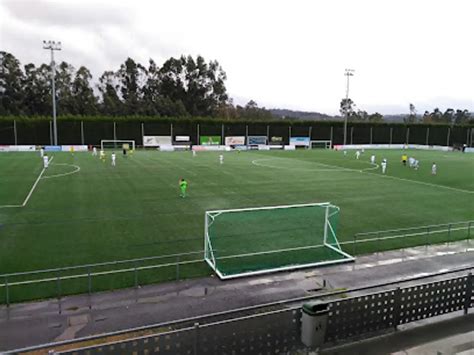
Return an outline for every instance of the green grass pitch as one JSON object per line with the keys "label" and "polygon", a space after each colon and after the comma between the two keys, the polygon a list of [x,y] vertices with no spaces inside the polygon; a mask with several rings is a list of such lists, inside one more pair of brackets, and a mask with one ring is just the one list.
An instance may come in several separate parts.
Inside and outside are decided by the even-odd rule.
{"label": "green grass pitch", "polygon": [[[402,166],[400,159],[402,151],[366,151],[357,161],[353,151],[348,151],[346,156],[341,152],[326,150],[299,150],[295,151],[198,152],[196,158],[189,152],[138,151],[126,158],[117,152],[117,167],[111,167],[109,150],[106,163],[88,153],[50,153],[54,160],[38,182],[25,207],[4,207],[8,205],[22,205],[42,170],[42,162],[38,153],[0,153],[0,274],[41,269],[203,250],[205,210],[213,210],[320,202],[329,202],[340,207],[338,238],[341,242],[351,240],[355,233],[470,220],[474,217],[474,155],[455,152],[407,151],[421,162],[418,171]],[[382,175],[380,169],[368,162],[373,152],[378,163],[383,157],[388,159],[387,175]],[[184,275],[193,276],[209,274],[209,268],[203,265],[183,270]],[[181,177],[188,180],[188,197],[180,199],[178,181]],[[431,176],[431,162],[437,162],[438,174]],[[224,164],[219,164],[219,154],[224,154]]]}

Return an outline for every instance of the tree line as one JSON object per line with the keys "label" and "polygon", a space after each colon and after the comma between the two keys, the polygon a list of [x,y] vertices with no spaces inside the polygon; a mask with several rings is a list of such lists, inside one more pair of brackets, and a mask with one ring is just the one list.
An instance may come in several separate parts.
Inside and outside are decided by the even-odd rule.
{"label": "tree line", "polygon": [[[456,109],[448,108],[444,113],[438,108],[436,108],[432,111],[425,111],[423,115],[419,115],[414,104],[410,103],[408,109],[409,113],[403,117],[403,123],[424,123],[429,124],[438,123],[456,125],[466,124],[474,122],[474,119],[468,109]],[[343,118],[347,115],[349,121],[368,122],[383,122],[384,116],[377,112],[370,114],[363,110],[358,109],[352,99],[348,98],[349,99],[342,99],[340,103],[340,113]]]}
{"label": "tree line", "polygon": [[[145,66],[128,57],[115,71],[107,69],[95,82],[88,67],[81,66],[77,69],[65,61],[55,65],[56,101],[58,109],[58,116],[136,116],[188,118],[202,117],[238,120],[272,120],[279,116],[250,100],[245,106],[235,105],[228,95],[225,83],[227,76],[220,64],[215,60],[207,61],[201,56],[193,57],[184,55],[178,58],[171,57],[160,66],[151,58]],[[32,63],[24,65],[11,53],[0,51],[0,116],[50,116],[52,111],[51,64],[42,64],[38,66]],[[410,103],[408,114],[403,116],[404,123],[423,123],[466,124],[474,120],[468,110],[448,108],[444,113],[436,107],[432,112],[426,110],[423,115],[418,114],[414,105]],[[357,108],[351,98],[340,101],[340,113],[343,118],[347,115],[349,121],[378,123],[384,121],[384,116],[377,112],[371,113]],[[293,120],[297,117],[284,117]],[[341,119],[337,116],[332,119]]]}
{"label": "tree line", "polygon": [[[116,71],[106,70],[94,84],[91,72],[86,66],[81,66],[77,69],[65,61],[55,65],[56,102],[59,116],[75,115],[138,116],[171,117],[214,117],[236,119],[267,119],[272,118],[270,111],[259,107],[253,99],[244,106],[234,105],[226,90],[226,73],[216,60],[207,61],[201,56],[193,57],[184,55],[178,58],[171,57],[159,67],[152,58],[145,66],[128,57]],[[19,60],[11,53],[0,51],[0,116],[49,116],[52,111],[51,65],[44,63],[38,66],[32,63],[22,66]]]}

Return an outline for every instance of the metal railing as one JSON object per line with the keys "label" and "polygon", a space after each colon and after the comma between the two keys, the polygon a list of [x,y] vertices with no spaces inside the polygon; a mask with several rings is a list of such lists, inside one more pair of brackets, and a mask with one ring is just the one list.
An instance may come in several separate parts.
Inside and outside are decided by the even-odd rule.
{"label": "metal railing", "polygon": [[[64,295],[79,293],[86,293],[90,294],[97,291],[118,288],[133,287],[137,288],[142,284],[147,284],[154,282],[180,280],[183,274],[189,275],[189,271],[183,270],[186,266],[193,265],[201,263],[204,271],[203,250],[185,253],[173,254],[131,259],[73,266],[24,272],[19,272],[0,275],[0,289],[4,294],[2,298],[7,307],[13,302],[42,298],[56,297],[59,301]],[[104,277],[111,277],[121,275],[129,275],[112,281],[111,287],[94,286],[94,281]],[[12,301],[12,292],[17,289],[22,289],[17,296]],[[149,273],[154,270],[160,270],[160,273]],[[61,306],[59,302],[59,311],[61,314]],[[33,287],[42,284],[41,288]]]}
{"label": "metal railing", "polygon": [[[89,295],[95,292],[130,287],[137,288],[141,285],[167,281],[174,281],[195,276],[209,275],[211,271],[203,261],[204,251],[164,255],[74,266],[33,271],[11,273],[0,275],[0,304],[5,303],[8,307],[11,303],[53,297],[58,299],[59,312],[61,313],[61,298],[66,295],[83,293]],[[339,242],[341,246],[353,255],[357,255],[394,249],[401,249],[410,247],[462,240],[469,240],[474,234],[474,221],[452,223],[355,234],[352,240]],[[42,284],[41,288],[35,287]],[[106,283],[105,278],[109,279]]]}
{"label": "metal railing", "polygon": [[[252,314],[201,324],[197,322],[178,329],[163,328],[154,334],[120,341],[114,341],[104,344],[82,347],[68,350],[57,347],[57,353],[52,349],[49,353],[79,355],[129,353],[151,353],[157,350],[161,354],[171,354],[182,353],[186,354],[233,353],[255,354],[262,353],[287,353],[304,349],[301,339],[301,305],[274,310],[257,310]],[[470,273],[465,275],[442,280],[402,287],[350,297],[330,300],[326,302],[329,312],[324,338],[325,345],[329,345],[366,335],[395,330],[400,325],[449,313],[462,311],[467,314],[469,308],[474,306],[473,298],[474,276]],[[356,290],[346,290],[345,295],[351,292]]]}
{"label": "metal railing", "polygon": [[[360,286],[350,289],[331,290],[315,295],[308,295],[261,304],[201,315],[138,327],[125,329],[102,334],[92,335],[76,339],[67,340],[46,344],[37,345],[15,350],[14,353],[23,353],[40,350],[81,348],[91,343],[106,345],[112,339],[137,339],[150,334],[167,335],[162,332],[172,331],[174,334],[176,331],[201,327],[205,325],[259,314],[263,315],[276,310],[291,310],[298,309],[305,302],[326,299],[332,299],[336,297],[347,297],[350,293],[370,291],[376,289],[383,288],[430,279],[443,276],[457,274],[466,274],[474,269],[474,265],[436,272],[421,274],[400,280],[396,279],[382,283],[377,283]],[[298,312],[296,316],[299,322],[300,313]]]}
{"label": "metal railing", "polygon": [[341,246],[345,247],[346,251],[350,252],[354,255],[358,255],[373,252],[384,251],[394,249],[403,249],[408,247],[421,246],[427,246],[442,243],[450,243],[456,241],[465,240],[469,241],[474,235],[474,221],[466,221],[416,227],[404,228],[361,233],[356,233],[351,240],[339,242]]}

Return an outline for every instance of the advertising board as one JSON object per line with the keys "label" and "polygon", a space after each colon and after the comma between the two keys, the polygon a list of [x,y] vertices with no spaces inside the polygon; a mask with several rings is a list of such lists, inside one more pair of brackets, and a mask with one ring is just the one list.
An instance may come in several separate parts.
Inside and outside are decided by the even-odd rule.
{"label": "advertising board", "polygon": [[245,136],[227,136],[229,137],[225,137],[225,145],[229,146],[232,145],[232,146],[239,145],[244,145],[245,143]]}
{"label": "advertising board", "polygon": [[190,140],[190,136],[175,136],[175,141],[178,142],[189,142]]}
{"label": "advertising board", "polygon": [[44,150],[47,152],[60,152],[61,150],[61,146],[47,145],[48,146],[44,146]]}
{"label": "advertising board", "polygon": [[197,151],[231,151],[231,148],[227,146],[221,145],[194,145],[192,148],[192,150]]}
{"label": "advertising board", "polygon": [[290,145],[297,146],[310,146],[310,137],[290,137]]}
{"label": "advertising board", "polygon": [[267,143],[267,137],[265,136],[249,136],[248,139],[248,145],[266,145]]}
{"label": "advertising board", "polygon": [[87,145],[63,145],[62,144],[61,149],[63,152],[84,152],[88,151],[88,149]]}
{"label": "advertising board", "polygon": [[200,136],[200,144],[203,145],[220,145],[221,143],[221,137],[219,136]]}
{"label": "advertising board", "polygon": [[170,136],[143,136],[143,145],[146,147],[157,147],[161,145],[171,145],[172,143],[172,137]]}

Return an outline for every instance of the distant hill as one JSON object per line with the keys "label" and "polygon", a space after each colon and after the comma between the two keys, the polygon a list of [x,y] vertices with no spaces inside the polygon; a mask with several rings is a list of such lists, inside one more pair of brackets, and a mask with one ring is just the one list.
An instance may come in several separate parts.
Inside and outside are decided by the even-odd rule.
{"label": "distant hill", "polygon": [[[334,116],[317,112],[312,112],[300,111],[285,109],[269,109],[269,110],[275,118],[299,120],[311,120],[320,121],[327,120],[336,121],[343,120],[343,117],[336,115]],[[389,123],[391,122],[395,123],[400,122],[404,122],[404,119],[408,116],[405,114],[389,114],[383,116],[385,122]]]}
{"label": "distant hill", "polygon": [[404,122],[404,119],[408,116],[405,114],[391,114],[387,115],[384,115],[384,121],[387,122]]}
{"label": "distant hill", "polygon": [[288,119],[314,120],[337,120],[342,118],[337,116],[333,116],[317,112],[296,111],[287,109],[269,109],[273,116],[277,118]]}

